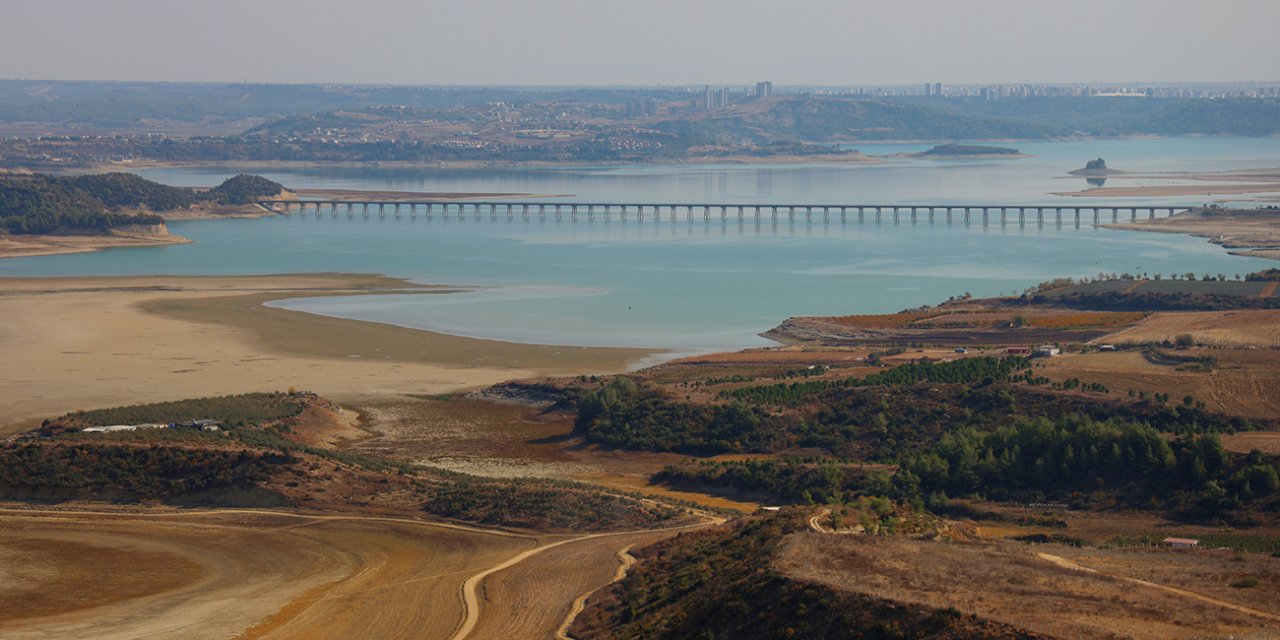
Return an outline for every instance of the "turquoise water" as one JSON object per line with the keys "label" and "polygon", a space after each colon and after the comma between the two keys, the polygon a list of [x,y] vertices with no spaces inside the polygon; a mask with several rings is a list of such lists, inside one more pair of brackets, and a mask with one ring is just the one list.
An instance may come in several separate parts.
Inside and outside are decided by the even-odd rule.
{"label": "turquoise water", "polygon": [[[286,301],[280,307],[385,322],[470,336],[554,344],[640,346],[695,351],[768,344],[756,335],[790,316],[882,312],[935,303],[966,291],[980,296],[1014,292],[1054,277],[1116,272],[1241,274],[1272,266],[1270,262],[1231,256],[1201,239],[1172,235],[1114,231],[1064,225],[988,227],[938,224],[738,223],[539,221],[342,218],[291,218],[174,222],[171,231],[197,240],[194,244],[0,261],[0,275],[178,274],[243,274],[329,271],[383,273],[422,282],[483,287],[475,292],[443,296],[384,296]],[[358,169],[273,172],[267,175],[293,187],[556,193],[598,201],[867,202],[1077,203],[1047,192],[1084,187],[1082,180],[1059,177],[1098,155],[1117,168],[1147,171],[1280,166],[1280,140],[1180,139],[1011,144],[1036,157],[1003,161],[901,161],[879,166],[658,166],[456,171]],[[174,184],[209,185],[236,169],[158,169],[139,173]],[[880,145],[867,152],[892,153],[929,146]],[[1155,199],[1132,202],[1192,204],[1196,199]]]}

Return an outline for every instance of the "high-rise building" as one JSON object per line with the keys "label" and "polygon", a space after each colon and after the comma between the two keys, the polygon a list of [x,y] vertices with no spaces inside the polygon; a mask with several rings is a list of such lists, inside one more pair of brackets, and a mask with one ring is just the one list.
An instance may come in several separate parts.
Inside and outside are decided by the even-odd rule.
{"label": "high-rise building", "polygon": [[646,97],[629,100],[626,105],[626,113],[628,118],[652,117],[657,115],[658,109],[658,101],[652,97]]}
{"label": "high-rise building", "polygon": [[928,83],[924,83],[923,88],[923,96],[932,96],[932,84]]}
{"label": "high-rise building", "polygon": [[729,101],[729,88],[721,88],[716,92],[715,103],[716,108],[727,108]]}
{"label": "high-rise building", "polygon": [[933,86],[933,95],[939,97],[943,95],[943,86],[941,82],[936,82]]}
{"label": "high-rise building", "polygon": [[710,110],[714,107],[714,98],[713,93],[709,86],[704,86],[703,105],[703,109]]}
{"label": "high-rise building", "polygon": [[756,82],[755,93],[755,98],[769,98],[772,94],[772,82],[769,81]]}

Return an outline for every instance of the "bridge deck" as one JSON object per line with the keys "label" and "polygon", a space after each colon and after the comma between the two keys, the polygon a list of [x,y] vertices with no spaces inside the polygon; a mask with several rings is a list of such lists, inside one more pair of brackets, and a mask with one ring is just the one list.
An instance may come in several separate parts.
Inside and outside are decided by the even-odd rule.
{"label": "bridge deck", "polygon": [[662,203],[622,203],[498,200],[399,200],[263,200],[258,205],[288,216],[295,210],[304,216],[311,209],[318,218],[324,209],[334,218],[343,210],[348,217],[376,215],[385,218],[389,212],[396,217],[402,217],[402,210],[415,219],[420,211],[429,219],[438,212],[442,218],[458,217],[489,218],[556,220],[628,220],[629,215],[640,221],[651,220],[722,221],[797,220],[797,212],[804,221],[812,221],[819,216],[825,223],[835,219],[841,222],[891,219],[895,223],[903,220],[936,222],[940,213],[946,223],[969,224],[978,221],[988,225],[994,218],[999,224],[1035,222],[1042,225],[1048,218],[1059,224],[1066,220],[1078,226],[1089,217],[1096,224],[1109,217],[1111,222],[1120,222],[1120,212],[1127,211],[1129,219],[1166,217],[1191,208],[1186,206],[1110,204],[1066,205],[914,204]]}

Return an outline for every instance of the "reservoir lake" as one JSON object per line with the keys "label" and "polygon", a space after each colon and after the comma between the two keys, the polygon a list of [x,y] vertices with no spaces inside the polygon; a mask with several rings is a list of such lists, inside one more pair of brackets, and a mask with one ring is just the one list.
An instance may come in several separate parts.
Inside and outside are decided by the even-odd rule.
{"label": "reservoir lake", "polygon": [[[325,215],[170,222],[170,232],[191,238],[195,243],[0,261],[2,276],[155,275],[230,275],[317,272],[379,273],[425,283],[476,287],[475,291],[441,296],[390,295],[299,299],[272,303],[290,309],[476,337],[545,344],[645,347],[691,353],[773,344],[757,335],[791,316],[890,312],[937,302],[968,292],[976,296],[1009,294],[1056,277],[1114,273],[1243,274],[1275,266],[1275,262],[1229,255],[1200,237],[1095,229],[1088,213],[1077,228],[1072,218],[1044,223],[992,225],[935,223],[868,219],[865,223],[813,220],[709,221],[634,220],[524,220],[449,217],[332,217]],[[227,167],[148,168],[135,173],[168,184],[208,187],[240,172],[254,172],[295,188],[554,194],[563,202],[764,203],[806,204],[1189,205],[1218,201],[1216,196],[1097,199],[1049,195],[1086,188],[1085,180],[1066,173],[1102,156],[1111,168],[1136,172],[1209,171],[1280,166],[1280,139],[1165,138],[1159,139],[1008,143],[1032,157],[994,160],[926,160],[899,157],[878,165],[831,164],[653,165],[475,169],[331,168],[268,170]],[[849,145],[873,156],[912,153],[929,148],[929,144]],[[1167,185],[1165,178],[1110,181],[1119,186]],[[1240,205],[1257,206],[1254,196],[1231,196]]]}

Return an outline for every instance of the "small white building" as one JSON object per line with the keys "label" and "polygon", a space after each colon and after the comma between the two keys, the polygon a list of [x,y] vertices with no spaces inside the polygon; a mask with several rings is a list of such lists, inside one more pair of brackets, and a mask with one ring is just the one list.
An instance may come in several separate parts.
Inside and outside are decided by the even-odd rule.
{"label": "small white building", "polygon": [[1199,546],[1200,541],[1196,539],[1184,538],[1168,537],[1163,540],[1164,544],[1174,548],[1195,548]]}
{"label": "small white building", "polygon": [[1052,357],[1060,355],[1061,351],[1059,347],[1051,345],[1045,345],[1034,348],[1033,355],[1037,357]]}

